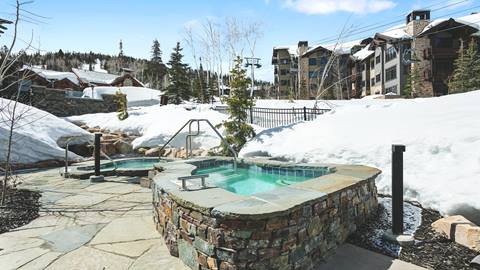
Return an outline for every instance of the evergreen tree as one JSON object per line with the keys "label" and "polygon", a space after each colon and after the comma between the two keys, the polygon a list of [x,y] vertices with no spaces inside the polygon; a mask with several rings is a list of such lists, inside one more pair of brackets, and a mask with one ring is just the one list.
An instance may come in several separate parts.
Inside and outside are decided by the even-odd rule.
{"label": "evergreen tree", "polygon": [[[227,143],[238,153],[246,142],[255,135],[254,129],[248,124],[248,113],[250,108],[254,106],[254,101],[249,97],[248,86],[248,80],[246,77],[246,72],[242,67],[242,58],[237,57],[234,68],[231,72],[232,79],[230,85],[231,88],[230,95],[226,100],[228,106],[229,120],[222,122],[227,134],[226,139]],[[228,149],[226,145],[222,145],[224,154],[228,153]]]}
{"label": "evergreen tree", "polygon": [[480,89],[480,58],[478,52],[478,46],[476,42],[472,39],[469,43],[468,47],[466,50],[463,45],[460,49],[458,58],[455,60],[454,65],[455,68],[451,79],[448,84],[449,88],[449,93],[458,93],[470,91]]}
{"label": "evergreen tree", "polygon": [[[414,64],[411,68],[409,73],[407,77],[403,92],[404,97],[406,98],[410,98],[414,97],[415,88],[422,87],[421,81],[418,68],[418,65]],[[417,59],[415,55],[412,59],[413,61],[417,61]]]}
{"label": "evergreen tree", "polygon": [[161,59],[162,53],[162,52],[160,48],[160,44],[158,40],[156,39],[153,41],[152,50],[151,54],[152,52],[151,62],[158,63],[162,63],[162,57]]}
{"label": "evergreen tree", "polygon": [[208,102],[207,91],[207,87],[205,79],[203,67],[201,63],[200,64],[199,69],[196,73],[196,74],[193,85],[193,95],[197,100],[199,102],[203,103]]}
{"label": "evergreen tree", "polygon": [[175,104],[180,104],[182,100],[187,100],[191,97],[190,88],[190,79],[188,75],[188,65],[183,63],[182,62],[183,55],[181,53],[182,49],[180,46],[180,42],[178,42],[172,53],[170,60],[167,64],[171,67],[168,72],[170,83],[166,90],[170,101]]}
{"label": "evergreen tree", "polygon": [[218,91],[218,76],[214,75],[209,79],[208,83],[208,87],[207,91],[208,97],[206,101],[207,102],[212,102],[212,104],[214,100],[214,96],[217,95]]}
{"label": "evergreen tree", "polygon": [[121,69],[125,63],[124,62],[124,58],[125,58],[123,50],[123,44],[122,40],[120,40],[119,45],[118,63],[118,69]]}

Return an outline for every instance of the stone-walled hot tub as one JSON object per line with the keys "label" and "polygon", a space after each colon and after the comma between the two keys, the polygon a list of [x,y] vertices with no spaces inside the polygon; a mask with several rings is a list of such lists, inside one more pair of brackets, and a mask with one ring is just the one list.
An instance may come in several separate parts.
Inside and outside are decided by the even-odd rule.
{"label": "stone-walled hot tub", "polygon": [[[178,257],[187,265],[193,269],[233,269],[313,269],[316,264],[334,251],[337,245],[343,243],[349,235],[377,209],[377,195],[375,179],[381,171],[372,167],[347,165],[299,164],[267,160],[247,159],[239,160],[237,172],[231,168],[232,158],[213,157],[171,162],[159,165],[164,169],[154,177],[153,191],[154,219],[158,230],[162,235],[172,255]],[[207,173],[211,176],[206,179],[206,188],[202,188],[199,180],[189,180],[186,190],[182,189],[179,177],[198,174]]]}

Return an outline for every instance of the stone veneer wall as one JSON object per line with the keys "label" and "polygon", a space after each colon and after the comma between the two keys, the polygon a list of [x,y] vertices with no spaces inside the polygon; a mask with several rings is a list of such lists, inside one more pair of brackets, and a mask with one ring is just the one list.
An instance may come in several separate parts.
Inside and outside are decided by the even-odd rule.
{"label": "stone veneer wall", "polygon": [[[117,111],[117,103],[115,102],[116,96],[114,95],[102,95],[103,100],[85,98],[69,97],[66,95],[66,91],[62,89],[54,89],[41,86],[32,86],[30,92],[23,92],[20,99],[20,102],[31,105],[35,107],[53,114],[59,117],[87,114],[90,113],[104,113]],[[16,93],[16,86],[10,91],[5,91],[1,96],[9,98]]]}
{"label": "stone veneer wall", "polygon": [[181,259],[187,265],[193,269],[226,269],[230,270],[245,269],[314,269],[317,264],[335,250],[337,246],[345,241],[349,235],[377,209],[377,192],[375,184],[375,176],[356,184],[294,207],[286,211],[266,216],[254,215],[235,217],[222,215],[209,211],[201,211],[190,203],[182,200],[159,188],[154,185],[154,218],[157,229],[163,236],[171,254]]}

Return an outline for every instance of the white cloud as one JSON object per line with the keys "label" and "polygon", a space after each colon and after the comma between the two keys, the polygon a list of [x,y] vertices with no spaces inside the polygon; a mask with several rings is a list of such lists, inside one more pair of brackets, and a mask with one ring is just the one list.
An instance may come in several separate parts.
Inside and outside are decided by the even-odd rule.
{"label": "white cloud", "polygon": [[359,14],[375,13],[381,11],[395,7],[396,3],[390,0],[284,0],[284,6],[305,14],[327,14],[336,12],[341,11]]}

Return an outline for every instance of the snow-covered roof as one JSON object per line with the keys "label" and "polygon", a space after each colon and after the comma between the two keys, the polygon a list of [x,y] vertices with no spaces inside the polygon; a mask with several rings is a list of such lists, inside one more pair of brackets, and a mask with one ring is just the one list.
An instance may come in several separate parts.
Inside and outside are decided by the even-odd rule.
{"label": "snow-covered roof", "polygon": [[354,54],[353,53],[353,57],[357,60],[363,61],[363,60],[367,58],[373,54],[374,54],[374,51],[369,49],[369,46],[366,46]]}
{"label": "snow-covered roof", "polygon": [[318,44],[310,48],[305,54],[308,54],[320,48],[323,48],[332,51],[334,51],[339,54],[350,54],[352,48],[357,45],[361,44],[362,40],[355,40],[353,41],[343,42],[327,44]]}
{"label": "snow-covered roof", "polygon": [[72,68],[72,70],[80,79],[81,80],[86,83],[93,83],[93,84],[97,83],[102,84],[110,84],[117,78],[121,76],[117,75],[100,72],[80,70],[82,69],[80,69]]}
{"label": "snow-covered roof", "polygon": [[288,45],[286,46],[276,46],[272,49],[277,50],[288,50],[289,54],[294,55],[298,55],[297,49],[298,49],[297,45]]}
{"label": "snow-covered roof", "polygon": [[442,23],[453,19],[455,21],[462,24],[468,25],[477,29],[480,30],[480,14],[473,14],[469,15],[456,18],[442,18],[433,20],[433,21],[426,26],[420,34],[420,35],[437,26]]}
{"label": "snow-covered roof", "polygon": [[44,69],[38,67],[32,66],[23,66],[22,70],[30,70],[35,73],[39,76],[47,80],[61,80],[66,79],[70,80],[73,84],[79,85],[79,82],[76,75],[74,73],[70,72],[62,72]]}
{"label": "snow-covered roof", "polygon": [[379,34],[383,36],[386,36],[395,39],[407,39],[411,38],[411,34],[410,36],[406,31],[406,25],[404,24],[396,26],[395,26],[386,30],[386,31],[378,33]]}

